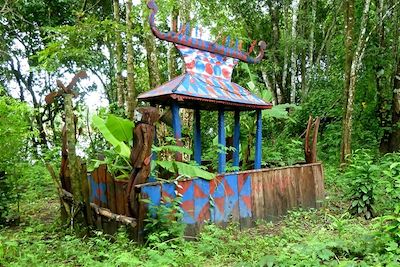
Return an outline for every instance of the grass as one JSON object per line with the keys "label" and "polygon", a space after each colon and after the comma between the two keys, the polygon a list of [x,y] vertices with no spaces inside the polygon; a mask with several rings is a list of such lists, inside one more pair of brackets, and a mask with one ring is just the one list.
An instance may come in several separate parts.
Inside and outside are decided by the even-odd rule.
{"label": "grass", "polygon": [[[241,231],[234,223],[225,229],[212,225],[207,225],[197,240],[188,242],[179,239],[143,246],[139,246],[128,239],[126,234],[122,231],[115,236],[110,236],[94,231],[92,235],[80,237],[74,234],[71,230],[62,228],[59,221],[58,202],[55,190],[49,178],[44,174],[38,187],[28,186],[21,203],[21,225],[14,227],[0,229],[0,266],[294,266],[316,266],[320,265],[337,266],[400,266],[398,259],[399,248],[390,249],[378,236],[377,221],[368,221],[350,216],[346,211],[347,203],[342,201],[340,193],[334,188],[330,192],[329,197],[323,208],[316,210],[300,210],[292,211],[278,223],[258,222],[256,227]],[[328,181],[333,177],[328,177]]]}

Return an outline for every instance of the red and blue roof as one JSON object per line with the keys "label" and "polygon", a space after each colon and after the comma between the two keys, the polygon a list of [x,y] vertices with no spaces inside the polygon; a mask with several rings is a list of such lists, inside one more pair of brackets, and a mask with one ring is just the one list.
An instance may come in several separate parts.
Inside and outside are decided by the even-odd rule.
{"label": "red and blue roof", "polygon": [[160,39],[173,42],[181,54],[184,60],[186,72],[182,75],[152,90],[139,95],[138,100],[151,102],[155,104],[170,104],[174,101],[178,101],[182,107],[210,109],[243,109],[247,110],[258,109],[267,109],[272,107],[272,104],[266,102],[239,85],[231,81],[233,68],[238,64],[239,60],[250,63],[256,63],[260,61],[264,55],[265,43],[260,41],[260,54],[255,58],[250,57],[248,53],[244,53],[237,49],[238,43],[236,41],[236,48],[229,48],[230,41],[227,42],[227,46],[218,45],[210,42],[197,39],[181,33],[160,33],[154,24],[154,19],[157,8],[154,1],[150,1],[148,5],[153,11],[150,17],[150,23],[153,33]]}

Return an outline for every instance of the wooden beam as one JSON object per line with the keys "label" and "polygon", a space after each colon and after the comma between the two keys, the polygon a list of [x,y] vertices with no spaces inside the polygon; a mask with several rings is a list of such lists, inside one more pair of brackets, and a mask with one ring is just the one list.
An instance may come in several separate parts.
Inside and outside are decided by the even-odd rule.
{"label": "wooden beam", "polygon": [[257,110],[257,122],[256,135],[255,154],[255,160],[254,169],[261,169],[262,151],[262,115],[261,110]]}
{"label": "wooden beam", "polygon": [[90,203],[91,208],[94,210],[97,215],[100,215],[109,219],[113,220],[117,222],[120,222],[124,224],[129,225],[132,227],[136,227],[137,224],[135,219],[131,217],[123,216],[125,215],[120,215],[113,213],[108,209],[99,207],[99,206],[94,203]]}
{"label": "wooden beam", "polygon": [[221,151],[221,149],[225,149],[226,145],[225,121],[224,111],[219,109],[218,114],[218,142],[219,146],[218,163],[218,173],[225,173],[226,171],[226,153],[225,151]]}

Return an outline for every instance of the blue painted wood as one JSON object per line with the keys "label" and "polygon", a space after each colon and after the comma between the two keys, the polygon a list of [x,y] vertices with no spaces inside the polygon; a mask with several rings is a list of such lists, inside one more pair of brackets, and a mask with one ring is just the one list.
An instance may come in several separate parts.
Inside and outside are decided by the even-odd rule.
{"label": "blue painted wood", "polygon": [[195,179],[194,182],[194,217],[197,223],[202,223],[206,221],[210,220],[210,181],[209,181],[202,179]]}
{"label": "blue painted wood", "polygon": [[238,179],[238,175],[236,174],[231,174],[226,176],[225,177],[225,184],[224,182],[225,196],[224,210],[223,221],[227,222],[232,219],[232,220],[237,221],[239,218],[239,204]]}
{"label": "blue painted wood", "polygon": [[250,218],[252,217],[252,212],[251,207],[252,209],[251,198],[252,189],[251,180],[251,175],[249,174],[240,174],[238,178],[239,201],[239,209],[240,217],[241,219]]}
{"label": "blue painted wood", "polygon": [[200,120],[201,118],[200,111],[201,110],[197,109],[195,111],[195,116],[194,135],[194,159],[200,166],[201,164],[201,153],[202,155],[201,146],[201,129]]}
{"label": "blue painted wood", "polygon": [[234,125],[233,144],[235,150],[233,154],[233,166],[235,167],[239,167],[240,161],[239,153],[240,139],[240,113],[239,111],[235,111],[234,120]]}
{"label": "blue painted wood", "polygon": [[142,197],[149,200],[150,202],[147,206],[150,213],[153,217],[156,216],[156,212],[155,208],[159,206],[160,206],[161,200],[161,186],[159,185],[149,185],[151,186],[146,186],[142,188]]}
{"label": "blue painted wood", "polygon": [[225,151],[222,151],[223,148],[224,150],[226,146],[226,142],[225,123],[225,119],[224,112],[223,110],[219,110],[218,115],[218,138],[219,150],[222,150],[219,152],[218,159],[218,173],[225,173],[226,169],[226,155]]}
{"label": "blue painted wood", "polygon": [[[154,141],[153,141],[155,146],[158,146],[157,129],[157,127],[155,127],[155,132]],[[151,159],[152,161],[156,161],[158,157],[157,153],[156,152],[152,152]],[[156,177],[150,175],[147,182],[152,183],[150,182],[155,182],[157,181]]]}
{"label": "blue painted wood", "polygon": [[261,169],[262,151],[262,117],[261,110],[257,110],[257,124],[256,135],[255,154],[255,161],[254,168],[257,169]]}
{"label": "blue painted wood", "polygon": [[180,109],[177,103],[173,103],[171,106],[172,116],[172,121],[174,133],[174,137],[177,139],[181,139],[181,122],[179,112]]}
{"label": "blue painted wood", "polygon": [[[174,135],[176,142],[177,145],[181,145],[182,144],[181,142],[182,132],[181,134],[182,129],[180,116],[179,111],[180,109],[177,103],[173,103],[171,106],[172,116],[172,120]],[[180,153],[176,153],[176,160],[178,161],[182,161],[182,154]]]}

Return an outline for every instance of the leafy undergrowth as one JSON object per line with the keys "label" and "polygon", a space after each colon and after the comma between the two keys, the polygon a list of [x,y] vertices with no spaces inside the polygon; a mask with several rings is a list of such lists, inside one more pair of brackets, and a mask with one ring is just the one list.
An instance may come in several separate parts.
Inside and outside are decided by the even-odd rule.
{"label": "leafy undergrowth", "polygon": [[145,247],[139,246],[128,239],[126,233],[122,231],[113,237],[95,231],[91,237],[78,237],[68,230],[61,230],[58,218],[58,202],[54,190],[39,190],[40,194],[48,192],[47,196],[39,199],[26,199],[21,206],[22,219],[20,226],[0,229],[0,266],[172,266],[316,266],[320,265],[337,266],[400,266],[398,258],[400,251],[395,242],[388,241],[387,237],[380,234],[379,218],[371,221],[351,216],[345,211],[348,203],[344,203],[332,193],[322,209],[309,211],[299,210],[290,212],[282,221],[274,223],[258,222],[256,227],[241,231],[237,225],[231,225],[224,230],[214,225],[206,225],[197,240],[189,241],[177,239],[151,244]]}

